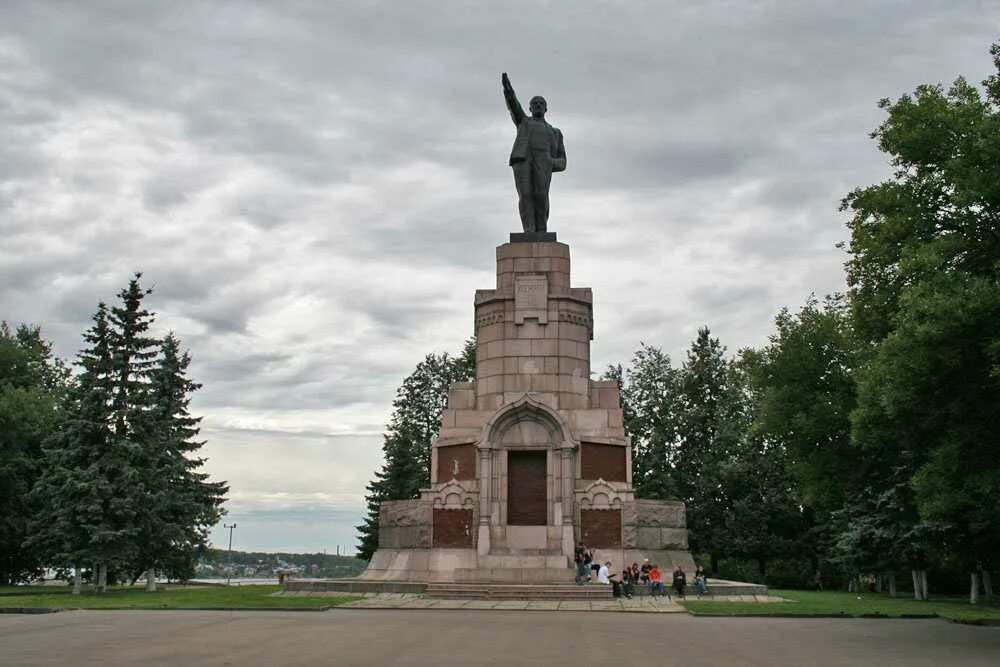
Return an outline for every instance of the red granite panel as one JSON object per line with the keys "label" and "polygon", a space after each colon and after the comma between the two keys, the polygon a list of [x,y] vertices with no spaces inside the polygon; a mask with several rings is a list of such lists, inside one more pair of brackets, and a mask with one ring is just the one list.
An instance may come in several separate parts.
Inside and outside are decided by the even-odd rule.
{"label": "red granite panel", "polygon": [[476,448],[474,444],[464,444],[437,448],[437,482],[442,483],[452,479],[465,480],[472,480],[476,478]]}
{"label": "red granite panel", "polygon": [[588,546],[598,548],[620,548],[622,531],[621,518],[621,510],[581,510],[581,530],[583,542]]}
{"label": "red granite panel", "polygon": [[616,445],[608,445],[583,442],[581,446],[581,478],[589,480],[603,479],[607,481],[616,481],[623,482],[627,481],[625,447]]}
{"label": "red granite panel", "polygon": [[473,511],[469,509],[433,509],[433,548],[470,548],[474,547],[473,530]]}

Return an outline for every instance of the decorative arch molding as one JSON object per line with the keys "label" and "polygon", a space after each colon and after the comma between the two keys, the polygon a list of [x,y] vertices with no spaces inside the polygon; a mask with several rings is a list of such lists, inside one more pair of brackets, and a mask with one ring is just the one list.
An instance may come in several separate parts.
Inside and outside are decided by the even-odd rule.
{"label": "decorative arch molding", "polygon": [[601,478],[589,484],[579,495],[579,500],[580,508],[585,510],[596,509],[622,509],[622,501],[618,492],[615,488]]}
{"label": "decorative arch molding", "polygon": [[521,398],[500,408],[484,426],[477,444],[479,449],[502,449],[510,446],[561,449],[573,449],[579,447],[579,442],[573,438],[571,430],[563,417],[556,411],[538,400],[531,394],[524,394]]}
{"label": "decorative arch molding", "polygon": [[443,484],[434,494],[433,505],[433,509],[474,509],[476,500],[473,493],[460,482],[454,479]]}

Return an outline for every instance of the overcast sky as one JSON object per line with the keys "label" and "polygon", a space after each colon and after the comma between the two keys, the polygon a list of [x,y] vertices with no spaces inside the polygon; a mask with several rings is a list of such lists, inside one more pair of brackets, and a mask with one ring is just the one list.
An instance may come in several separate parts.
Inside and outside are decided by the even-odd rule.
{"label": "overcast sky", "polygon": [[193,405],[203,422],[209,470],[232,485],[227,521],[237,523],[233,547],[278,550],[353,549],[366,484],[380,461],[381,436],[396,386],[428,351],[456,351],[473,330],[473,291],[494,286],[494,248],[520,227],[507,157],[514,132],[500,92],[499,73],[507,70],[521,99],[545,95],[549,121],[564,133],[569,169],[553,178],[550,229],[571,246],[574,284],[595,290],[594,368],[627,361],[641,340],[662,347],[679,362],[699,326],[707,324],[730,350],[764,343],[781,306],[799,307],[809,295],[843,290],[845,216],[836,207],[850,189],[886,178],[890,168],[868,135],[884,117],[875,104],[927,82],[950,82],[960,73],[977,83],[990,73],[988,49],[1000,25],[1000,3],[955,0],[908,2],[414,2],[48,2],[4,0],[0,10],[0,319],[40,324],[60,356],[75,356],[98,300],[110,300],[135,271],[142,271],[159,328],[176,332],[193,356],[191,376],[204,384]]}

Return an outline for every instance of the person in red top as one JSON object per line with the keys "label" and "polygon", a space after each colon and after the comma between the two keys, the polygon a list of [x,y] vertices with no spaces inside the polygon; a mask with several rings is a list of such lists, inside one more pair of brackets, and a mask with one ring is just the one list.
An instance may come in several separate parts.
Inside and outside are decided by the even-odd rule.
{"label": "person in red top", "polygon": [[662,572],[657,564],[654,563],[649,572],[649,590],[651,596],[658,594],[662,595],[664,591]]}

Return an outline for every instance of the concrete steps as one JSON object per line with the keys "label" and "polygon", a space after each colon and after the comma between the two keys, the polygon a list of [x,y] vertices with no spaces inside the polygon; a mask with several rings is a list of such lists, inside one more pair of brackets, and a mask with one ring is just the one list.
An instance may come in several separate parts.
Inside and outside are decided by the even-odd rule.
{"label": "concrete steps", "polygon": [[[466,570],[470,579],[451,582],[384,581],[356,579],[325,580],[315,579],[292,580],[285,583],[284,590],[290,593],[392,593],[423,594],[428,597],[456,599],[535,599],[546,600],[605,599],[611,597],[611,587],[592,583],[581,586],[572,583],[573,570],[542,570],[526,575],[539,577],[536,581],[510,581],[511,571],[501,570],[494,581],[483,580],[483,570]],[[709,580],[709,596],[767,596],[767,587],[762,585],[721,580]],[[637,599],[645,595],[645,588],[637,586],[635,591]],[[687,586],[688,597],[697,596],[693,586]]]}
{"label": "concrete steps", "polygon": [[528,548],[513,548],[502,546],[493,545],[490,550],[490,555],[515,556],[534,556],[538,555],[543,556],[562,555],[558,549]]}
{"label": "concrete steps", "polygon": [[469,583],[528,584],[573,583],[574,571],[564,567],[557,568],[535,567],[503,567],[501,568],[457,568],[453,571],[455,582],[460,583]]}
{"label": "concrete steps", "polygon": [[446,599],[536,600],[577,600],[610,599],[612,595],[611,587],[606,585],[547,584],[527,585],[479,582],[460,584],[430,583],[424,591],[425,598]]}
{"label": "concrete steps", "polygon": [[500,554],[492,553],[479,557],[479,568],[492,569],[551,569],[556,570],[569,568],[568,558],[562,554],[543,553],[537,554],[515,553],[507,554]]}

